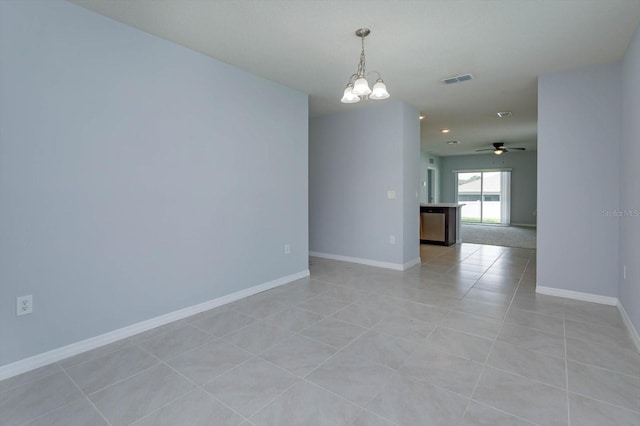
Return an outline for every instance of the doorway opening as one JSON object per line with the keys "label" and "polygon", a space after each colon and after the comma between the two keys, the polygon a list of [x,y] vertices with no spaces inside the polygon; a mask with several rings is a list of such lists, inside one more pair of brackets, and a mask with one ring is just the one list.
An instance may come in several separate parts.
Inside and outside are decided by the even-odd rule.
{"label": "doorway opening", "polygon": [[426,197],[427,203],[435,203],[437,198],[436,193],[436,169],[429,167],[427,170],[427,184],[426,193],[427,191]]}

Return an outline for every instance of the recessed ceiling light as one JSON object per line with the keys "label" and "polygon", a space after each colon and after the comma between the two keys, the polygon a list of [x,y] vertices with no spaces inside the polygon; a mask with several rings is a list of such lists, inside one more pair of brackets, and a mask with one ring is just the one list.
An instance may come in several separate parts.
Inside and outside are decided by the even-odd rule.
{"label": "recessed ceiling light", "polygon": [[426,115],[425,114],[421,114],[419,117],[420,120],[422,120],[426,118]]}
{"label": "recessed ceiling light", "polygon": [[451,145],[460,144],[460,141],[456,140],[450,140],[452,141],[447,141],[447,144]]}
{"label": "recessed ceiling light", "polygon": [[446,134],[447,133],[451,132],[450,131],[450,129],[442,129],[441,132]]}
{"label": "recessed ceiling light", "polygon": [[507,117],[511,117],[512,116],[512,112],[510,111],[502,111],[504,112],[499,112],[497,113],[498,117],[503,118]]}

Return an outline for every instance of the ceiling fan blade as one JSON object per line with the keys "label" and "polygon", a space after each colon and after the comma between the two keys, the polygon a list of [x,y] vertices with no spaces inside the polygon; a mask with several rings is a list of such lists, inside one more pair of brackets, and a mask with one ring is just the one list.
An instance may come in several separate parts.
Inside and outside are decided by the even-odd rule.
{"label": "ceiling fan blade", "polygon": [[490,149],[480,149],[476,150],[476,152],[487,151],[493,151],[496,149],[492,148],[488,148]]}
{"label": "ceiling fan blade", "polygon": [[509,150],[513,150],[524,151],[527,149],[525,148],[509,148]]}

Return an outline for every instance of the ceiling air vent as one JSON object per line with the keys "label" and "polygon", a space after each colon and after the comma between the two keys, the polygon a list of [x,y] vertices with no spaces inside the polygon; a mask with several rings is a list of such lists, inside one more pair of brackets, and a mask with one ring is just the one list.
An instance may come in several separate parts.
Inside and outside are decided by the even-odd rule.
{"label": "ceiling air vent", "polygon": [[460,75],[443,79],[440,81],[447,85],[456,83],[471,80],[475,77],[471,74],[463,74],[465,75]]}

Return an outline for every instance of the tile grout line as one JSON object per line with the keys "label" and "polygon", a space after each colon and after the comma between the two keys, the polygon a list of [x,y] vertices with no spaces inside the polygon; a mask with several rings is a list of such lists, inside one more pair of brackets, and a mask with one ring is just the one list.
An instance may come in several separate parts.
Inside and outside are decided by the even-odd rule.
{"label": "tile grout line", "polygon": [[[529,424],[537,426],[544,426],[540,424],[524,418],[496,407],[494,407],[488,404],[481,401],[471,400],[471,402],[475,403],[507,415],[511,417],[513,417],[523,421]],[[466,410],[465,413],[466,415]]]}
{"label": "tile grout line", "polygon": [[[486,356],[485,361],[480,372],[469,397],[467,403],[458,423],[459,425],[463,421],[468,411],[470,405],[473,400],[473,395],[481,378],[484,371],[484,367],[489,356],[497,339],[497,334],[494,339],[491,347]],[[471,288],[466,291],[460,300],[462,300],[475,285],[484,274],[484,272],[479,278],[475,280],[475,281]],[[496,262],[497,258],[486,268],[487,270]],[[506,319],[506,312],[505,317]]]}
{"label": "tile grout line", "polygon": [[[354,402],[340,395],[333,391],[322,386],[307,379],[303,377],[300,381],[307,383],[307,384],[320,389],[327,392],[345,402],[350,405],[352,405],[364,411],[371,411],[364,406]],[[376,398],[374,396],[371,401]],[[374,414],[376,413],[371,412]],[[382,418],[386,419],[385,417]]]}
{"label": "tile grout line", "polygon": [[[58,370],[52,372],[17,385],[10,386],[5,389],[0,390],[0,400],[4,394],[24,386],[31,385],[55,374],[60,373],[63,369],[59,364],[59,362],[54,362],[48,365],[57,365]],[[4,379],[8,381],[20,376],[21,375],[15,376]],[[29,374],[30,372],[28,371],[22,374]],[[48,367],[44,366],[40,368]]]}
{"label": "tile grout line", "polygon": [[[572,359],[567,358],[567,361],[578,364],[590,367],[595,369],[627,377],[636,380],[640,380],[640,375],[636,375],[625,373],[615,370],[610,369],[603,367]],[[596,398],[590,397],[592,400]],[[640,411],[640,407],[639,409],[638,411]]]}
{"label": "tile grout line", "polygon": [[[378,414],[373,413],[365,407],[359,404],[353,402],[332,391],[321,386],[305,378],[324,365],[337,355],[343,351],[351,345],[357,340],[369,331],[373,330],[373,326],[367,327],[363,327],[354,323],[353,325],[361,327],[366,330],[356,337],[348,344],[342,348],[338,350],[315,368],[308,373],[304,377],[300,377],[300,380],[326,391],[342,400],[346,401],[346,402],[362,409],[367,412],[377,415]],[[278,397],[287,391],[290,387],[294,385],[295,383],[288,388],[276,397],[271,400],[263,407],[255,413],[250,417],[252,418],[259,412],[272,402]],[[299,331],[294,333],[299,335],[305,337],[322,344],[326,345],[326,343],[318,341],[302,334]],[[386,366],[382,367],[388,368],[393,371],[394,375],[399,372]],[[429,333],[430,336],[434,332],[437,326]],[[382,390],[378,394],[371,399],[372,401]],[[352,324],[348,321],[344,321],[347,323]],[[311,327],[311,325],[305,328]],[[389,297],[394,297],[392,296],[386,296]],[[329,318],[330,316],[324,317]],[[386,332],[382,334],[387,334]],[[332,346],[331,344],[327,346]],[[384,416],[383,418],[387,419]],[[446,390],[448,389],[442,388]],[[467,399],[469,398],[464,397]],[[428,306],[430,305],[425,305]],[[319,322],[322,320],[318,321]],[[301,330],[302,331],[305,329]],[[392,336],[394,335],[389,335]],[[406,358],[405,361],[406,363]]]}
{"label": "tile grout line", "polygon": [[[270,399],[259,408],[252,413],[249,417],[242,416],[245,420],[252,423],[250,419],[260,412],[278,398],[285,393],[296,384],[298,383],[301,378],[281,367],[264,358],[260,355],[255,355],[254,357],[239,364],[226,372],[225,372],[213,379],[206,383],[210,383],[215,380],[219,377],[223,375],[245,363],[252,359],[256,358],[263,361],[268,363],[281,370],[289,375],[293,377],[292,383],[286,387],[280,392],[276,395]],[[204,387],[205,392],[209,393]],[[212,396],[218,400],[213,394]]]}
{"label": "tile grout line", "polygon": [[127,344],[123,346],[113,350],[107,352],[98,356],[90,357],[84,361],[76,362],[66,366],[63,366],[62,363],[67,360],[71,359],[77,356],[84,355],[94,350],[98,350],[110,345],[119,342],[123,342],[136,336],[134,335],[123,339],[117,340],[94,349],[90,351],[85,352],[60,360],[56,362],[60,368],[65,370],[100,358],[114,354],[113,353],[138,345],[134,343]]}
{"label": "tile grout line", "polygon": [[[63,367],[58,361],[57,363],[60,369],[56,373],[60,372],[64,373],[79,391],[81,394],[109,425],[111,424],[93,402],[89,397],[103,390],[114,386],[150,370],[163,364],[175,371],[174,369],[161,359],[142,347],[138,344],[151,339],[146,339],[138,343],[132,343],[132,344],[107,353],[101,356],[78,363],[73,364],[67,367]],[[67,368],[70,368],[105,357],[113,355],[116,352],[126,349],[134,348],[135,347],[155,359],[157,363],[142,369],[92,392],[88,393],[85,392],[68,373]],[[35,420],[44,416],[59,408],[69,405],[72,401],[71,402],[55,408],[35,418],[28,421],[29,422]],[[165,334],[169,332],[164,332],[152,338],[154,338]],[[210,343],[217,339],[214,339],[204,344]],[[198,347],[204,346],[203,344]],[[48,375],[43,378],[49,377]]]}
{"label": "tile grout line", "polygon": [[[296,384],[300,378],[292,373],[281,367],[262,357],[263,354],[273,347],[271,347],[259,354],[255,354],[244,350],[253,356],[226,370],[222,372],[202,385],[196,385],[206,393],[211,396],[217,401],[218,401],[242,417],[245,421],[250,422],[250,418],[252,417]],[[276,368],[284,372],[293,377],[293,383],[292,383],[257,410],[248,417],[243,415],[225,403],[217,397],[209,392],[204,386],[214,381],[233,370],[254,359],[258,359],[272,365]]]}
{"label": "tile grout line", "polygon": [[[493,339],[492,345],[486,356],[480,373],[472,390],[471,395],[469,398],[469,403],[468,403],[462,418],[464,418],[471,402],[474,401],[473,397],[477,390],[477,388],[484,373],[487,366],[487,362],[490,356],[497,341],[501,331],[504,326],[506,319],[518,289],[523,278],[525,272],[531,260],[531,256],[530,256],[520,277],[518,284],[505,313],[498,334],[494,340]],[[499,257],[503,256],[501,254]]]}
{"label": "tile grout line", "polygon": [[572,394],[577,395],[583,398],[598,402],[612,407],[624,410],[629,411],[635,414],[640,414],[640,408],[637,410],[633,409],[613,403],[598,399],[592,396],[576,392],[569,392]]}
{"label": "tile grout line", "polygon": [[[324,365],[340,353],[353,344],[360,338],[365,334],[372,330],[369,328],[361,327],[364,331],[351,340],[348,344],[339,349],[334,346],[328,345],[337,349],[335,353],[330,356],[325,360],[314,368],[303,377],[301,378],[304,379]],[[300,333],[297,333],[303,336],[308,337]],[[322,343],[322,342],[312,339],[313,340]],[[350,322],[346,324],[351,324]],[[327,345],[326,343],[323,344]]]}
{"label": "tile grout line", "polygon": [[[487,367],[515,376],[526,379],[530,381],[538,383],[543,385],[547,387],[553,388],[563,392],[567,390],[566,389],[542,381],[541,380],[532,378],[512,371],[506,370],[502,368],[491,365],[487,365]],[[593,399],[595,398],[590,398]]]}
{"label": "tile grout line", "polygon": [[139,375],[161,365],[162,361],[158,358],[152,354],[148,354],[150,355],[158,360],[159,362],[146,368],[144,368],[128,376],[118,380],[92,392],[86,393],[81,390],[83,394],[89,397],[108,388],[110,388],[123,382]]}
{"label": "tile grout line", "polygon": [[[468,397],[464,397],[467,401],[465,408],[460,417],[458,424],[460,424],[464,419],[466,415],[470,405],[472,401],[473,393],[474,393],[483,371],[484,371],[484,363],[482,368],[474,386],[471,391],[471,393]],[[476,284],[478,281],[486,272],[497,260],[501,256],[498,256],[485,270],[485,271],[480,277],[475,280],[473,284],[458,300],[462,300]],[[485,357],[485,362],[492,350],[496,340],[497,336],[493,340],[492,346],[487,353],[487,357]],[[474,253],[478,251],[480,249],[476,249]],[[465,259],[471,256],[472,255],[468,255]],[[455,265],[458,265],[462,262],[459,262]],[[453,267],[447,271],[448,273]],[[438,385],[433,385],[436,386]]]}
{"label": "tile grout line", "polygon": [[[201,328],[195,325],[191,326],[193,327],[200,331],[204,332],[213,337],[213,338],[212,342],[214,340],[222,339],[238,331],[240,331],[246,328],[255,324],[259,321],[252,317],[248,317],[254,320],[250,323],[242,326],[233,330],[220,335],[214,335],[209,331],[207,331],[203,328]],[[239,313],[241,312],[234,311],[234,312]],[[205,345],[200,345],[203,346]]]}
{"label": "tile grout line", "polygon": [[567,412],[567,416],[568,426],[571,426],[571,421],[570,398],[569,384],[568,365],[567,345],[566,324],[566,315],[563,309],[563,321],[564,343],[564,352],[565,374],[566,398]]}
{"label": "tile grout line", "polygon": [[[369,410],[364,406],[349,400],[333,391],[305,378],[320,368],[352,344],[361,337],[373,329],[360,326],[357,326],[364,329],[364,331],[343,347],[338,349],[336,347],[301,334],[300,332],[294,332],[296,334],[327,346],[337,349],[335,353],[330,356],[324,361],[303,376],[296,376],[281,367],[274,364],[258,355],[256,356],[265,361],[294,376],[297,380],[275,397],[254,413],[246,420],[250,421],[253,417],[287,391],[297,383],[304,382],[327,392],[351,405],[355,406],[365,411],[369,412]],[[374,363],[392,371],[395,372],[392,368],[376,363]],[[371,400],[375,399],[376,395]],[[351,324],[353,323],[345,322]]]}
{"label": "tile grout line", "polygon": [[[477,283],[487,272],[497,261],[502,255],[502,252],[500,255],[496,257],[496,258],[485,270],[474,282],[474,283],[464,294],[461,299],[462,300],[471,290]],[[526,270],[526,265],[525,268]]]}
{"label": "tile grout line", "polygon": [[106,424],[110,426],[111,424],[104,414],[103,414],[88,396],[80,387],[64,368],[63,369],[64,373],[67,377],[76,387],[80,392],[84,398],[84,399],[88,401],[89,403],[100,416],[101,417],[105,420]]}
{"label": "tile grout line", "polygon": [[263,410],[283,395],[298,383],[299,383],[300,377],[294,376],[295,378],[293,382],[283,390],[276,395],[259,408],[248,417],[243,417],[248,423],[255,424],[250,420],[252,419]]}
{"label": "tile grout line", "polygon": [[[275,347],[275,344],[259,354],[254,354],[250,352],[253,356],[251,359],[257,358],[275,366],[277,368],[294,377],[294,382],[268,401],[251,415],[252,416],[247,417],[240,415],[243,419],[250,422],[253,417],[285,393],[297,383],[301,382],[305,382],[328,392],[352,405],[356,406],[359,408],[366,410],[367,409],[339,395],[334,392],[306,379],[306,377],[322,366],[339,353],[345,349],[370,330],[370,328],[363,327],[349,322],[341,321],[348,324],[352,324],[364,329],[364,331],[356,337],[344,347],[339,349],[332,345],[320,341],[308,336],[301,334],[301,331],[311,327],[327,318],[331,316],[324,316],[315,312],[300,308],[309,312],[323,316],[323,318],[299,331],[293,331],[291,337],[297,335],[311,340],[322,345],[337,349],[335,353],[330,356],[324,361],[304,376],[297,376],[283,368],[262,357],[262,354]],[[217,398],[202,387],[201,387],[205,392],[213,397],[218,401],[222,402]],[[233,367],[232,369],[237,367],[245,363],[250,360],[247,360]],[[215,378],[206,383],[209,383],[217,378]],[[272,314],[275,315],[283,311]],[[224,371],[220,376],[226,373]],[[321,294],[310,297],[312,298]],[[226,406],[228,405],[222,403]]]}
{"label": "tile grout line", "polygon": [[[550,384],[515,373],[510,371],[504,370],[498,367],[489,366],[490,368],[494,368],[498,370],[526,379],[557,389],[561,391],[568,391],[568,389],[564,389]],[[531,265],[533,254],[529,256],[529,257],[525,266],[523,273],[518,281],[518,284],[512,296],[512,302],[515,297],[522,281],[526,275],[526,271]],[[624,409],[633,412],[637,411],[628,408],[619,406],[615,404],[597,399],[590,396],[585,395],[577,394],[586,398],[609,405],[615,407]],[[479,401],[473,401],[509,415],[526,421],[530,423],[537,424],[529,420],[524,419],[516,415],[486,404]],[[626,374],[600,367],[589,364],[576,361],[572,361],[577,363],[586,365],[603,370],[607,371],[611,371],[615,373],[627,376],[633,378],[638,378],[635,376]],[[555,356],[542,352],[526,348],[517,345],[513,345],[520,348],[547,356],[551,357],[555,357]],[[560,319],[560,318],[530,310],[522,309],[523,311],[531,313],[543,315],[550,318],[556,319]],[[430,384],[432,385],[456,394],[466,398],[471,400],[471,398],[465,396],[452,391],[446,388],[434,384]],[[455,331],[473,335],[478,337],[487,338],[486,336],[482,336],[471,333],[465,331],[449,328]],[[543,330],[536,329],[529,327],[525,327],[533,330],[548,333],[547,331]],[[474,315],[463,311],[449,311],[452,312],[459,312],[463,314]],[[480,316],[481,318],[490,319],[492,318]],[[511,309],[511,301],[508,308],[508,310]],[[497,341],[497,337],[490,340]],[[390,297],[395,297],[391,296],[385,294],[385,296]],[[498,259],[491,263],[493,265]],[[432,305],[425,305],[428,306],[434,306]],[[503,319],[503,325],[505,322]],[[502,256],[501,254],[498,258]],[[563,316],[564,318],[564,311]],[[506,314],[505,317],[506,320]],[[564,327],[564,321],[563,324]]]}
{"label": "tile grout line", "polygon": [[[377,331],[372,328],[384,320],[380,320],[373,325],[368,327],[361,326],[344,320],[345,323],[355,325],[364,329],[364,331],[343,347],[339,349],[333,354],[306,374],[300,378],[302,381],[324,390],[341,399],[367,412],[380,417],[386,420],[391,420],[372,412],[364,406],[349,400],[333,391],[322,386],[306,378],[326,364],[332,359],[344,351],[350,346],[367,333],[371,331]],[[373,364],[378,365],[390,371],[392,375],[397,374],[399,369],[394,369],[388,366],[373,362]],[[372,397],[370,399],[367,404],[374,400],[383,390],[383,388]],[[398,338],[398,336],[394,336],[386,333],[378,332],[389,336]],[[327,345],[326,343],[310,338],[312,340]],[[393,315],[387,312],[385,316],[386,317]],[[301,336],[309,338],[309,337],[297,332]],[[431,335],[437,326],[428,334]],[[409,359],[410,354],[405,358]],[[357,359],[362,357],[356,356]],[[403,363],[407,360],[405,359]]]}
{"label": "tile grout line", "polygon": [[[513,373],[498,367],[493,367],[488,365],[489,358],[495,346],[498,342],[498,338],[497,336],[492,339],[493,341],[489,351],[485,357],[480,375],[474,386],[470,397],[466,397],[465,396],[441,386],[435,385],[427,381],[423,381],[433,386],[443,389],[455,394],[463,396],[468,400],[467,405],[462,415],[464,416],[468,411],[472,402],[491,408],[499,412],[507,414],[516,418],[524,420],[529,423],[536,424],[530,420],[527,420],[503,410],[482,402],[473,400],[473,395],[476,391],[480,381],[480,379],[484,373],[487,367],[493,368],[502,371],[537,382],[541,383],[547,386],[554,387],[557,387],[540,381],[523,376],[517,373]],[[618,407],[635,413],[638,411],[625,407],[619,407],[618,405],[585,395],[569,391],[568,380],[569,382],[568,373],[568,363],[570,360],[568,357],[568,353],[567,342],[568,338],[567,334],[567,319],[565,310],[563,310],[563,330],[564,350],[565,372],[565,379],[566,389],[562,389],[567,392],[567,405],[569,424],[571,426],[570,399],[570,395],[572,394],[584,396],[585,398],[605,404],[612,407]],[[363,410],[357,415],[361,415],[365,412],[375,416],[379,416],[381,419],[385,417],[379,415],[359,404],[357,404],[334,392],[303,377],[297,376],[293,383],[269,401],[262,407],[256,411],[249,418],[242,415],[239,416],[250,424],[251,422],[249,419],[262,410],[268,405],[278,398],[284,393],[288,391],[296,383],[305,382],[319,389],[325,390],[329,393],[334,395],[347,403],[360,408]],[[375,330],[376,325],[364,326],[358,324],[354,324],[348,321],[343,321],[365,329],[365,331],[356,337],[351,342],[339,349],[332,347],[338,350],[322,363],[308,373],[307,376],[312,373],[325,364],[339,353],[350,347],[353,343],[362,337],[367,331],[375,331],[385,335],[387,335],[398,338],[405,339],[402,337],[382,331]],[[512,294],[511,298],[501,322],[499,330],[502,330],[507,322],[507,314],[515,308],[513,303],[517,294],[517,291],[521,289],[523,284],[527,270],[533,262],[533,256],[530,255],[526,265],[525,270],[521,275],[516,287],[516,291]],[[218,340],[223,341],[222,337],[226,336],[249,326],[250,324],[246,326],[228,333],[222,336],[215,336],[209,335],[213,338],[205,343],[175,356],[179,356],[183,354],[199,348],[205,345],[209,344]],[[610,371],[614,373],[633,378],[637,378],[638,377],[631,374],[627,374],[594,365],[587,363],[572,360],[570,361],[578,364],[582,364],[597,369],[605,371]],[[142,419],[161,409],[175,401],[189,394],[199,388],[204,390],[202,386],[195,384],[195,388],[190,391],[188,391],[184,394],[150,413],[146,414],[140,418],[135,420],[136,423]],[[131,375],[113,384],[106,386],[103,388],[91,393],[91,395],[104,389],[140,374],[147,370],[157,366],[158,364]],[[302,337],[319,343],[320,344],[331,347],[331,346],[307,336],[303,335],[298,331],[292,331],[286,330],[290,333],[290,337],[297,335]],[[404,302],[410,299],[401,298],[382,293],[378,293],[379,287],[375,286],[376,294],[400,300]],[[273,315],[276,315],[283,311],[278,311],[264,318],[256,318],[256,322],[261,321],[268,325],[267,319]],[[316,322],[305,327],[306,328],[311,327],[324,319],[329,318],[338,319],[332,317],[337,313],[334,313],[326,317],[321,314],[317,314],[323,317],[321,320],[316,321]],[[74,384],[78,388],[79,388],[78,384],[71,378],[66,368],[58,365],[65,374]],[[96,410],[102,417],[102,414],[95,406],[85,393],[80,389],[81,392],[84,397]],[[427,337],[424,338],[425,342],[430,337],[439,326],[440,321],[438,321]],[[159,360],[159,364],[164,364],[172,370],[184,377],[181,373],[176,370],[163,360]],[[213,399],[221,403],[226,407],[231,409],[233,413],[239,414],[238,412],[232,409],[212,395],[207,392],[207,394],[212,396]],[[472,316],[478,314],[475,314],[463,311],[452,311],[447,309],[448,313],[455,312]],[[553,357],[557,357],[556,356],[526,348],[523,349]],[[264,351],[257,355],[251,354],[253,359],[264,359],[260,356],[267,351]],[[504,255],[508,255],[506,251],[500,254],[492,264],[495,264]],[[425,303],[416,302],[427,307],[443,308],[441,306],[424,304]],[[475,334],[453,328],[452,330],[463,333],[476,336]],[[46,413],[31,420],[30,421],[40,418],[55,410],[59,409],[60,407],[58,407]],[[139,344],[133,345],[126,347],[138,347],[143,351],[148,353],[145,349],[140,347]],[[339,313],[342,309],[346,309],[350,306],[358,303],[352,301],[350,304],[338,311]],[[403,361],[402,366],[411,357],[410,353]],[[276,346],[285,340],[282,340],[271,346],[268,350]],[[115,350],[101,356],[108,356],[118,350]],[[190,323],[189,324],[194,328],[206,332],[206,330],[202,330]],[[475,284],[467,290],[464,297],[475,285]],[[371,400],[375,399],[380,393],[379,391]],[[232,342],[225,340],[225,342],[235,346]],[[74,403],[74,401],[71,402],[63,405],[61,407]],[[534,330],[544,332],[548,332],[544,330],[532,329]],[[397,314],[390,313],[386,316],[392,316]],[[278,368],[284,371],[287,371],[282,368],[274,364]],[[525,311],[539,314],[537,311]],[[478,337],[487,338],[486,336],[477,335]],[[235,311],[243,315],[247,315],[239,311]],[[193,382],[191,380],[185,377],[189,382]],[[320,294],[311,297],[310,299],[320,295]],[[398,374],[398,372],[394,370],[394,374]],[[272,364],[269,360],[264,361]],[[234,368],[242,364],[241,363],[232,368]],[[292,305],[292,307],[297,307],[297,305]],[[83,362],[88,362],[92,360],[88,360]],[[336,284],[334,285],[340,286],[340,284]],[[410,319],[414,317],[406,317]],[[380,324],[379,320],[376,324]],[[553,315],[548,317],[553,318]],[[305,308],[298,308],[303,310]],[[286,372],[290,375],[292,373]],[[411,353],[415,352],[414,349]],[[402,283],[398,284],[402,286]],[[366,404],[368,407],[369,403]],[[472,255],[467,255],[468,257]],[[486,319],[491,319],[487,317]],[[153,337],[149,339],[156,338]],[[382,364],[374,363],[380,365]],[[386,368],[390,368],[385,366],[384,366]],[[479,317],[486,318],[481,316]],[[225,374],[226,372],[221,373]],[[312,312],[316,314],[318,313]],[[169,331],[165,333],[171,332]],[[499,336],[500,331],[498,333]],[[125,348],[121,348],[120,350]],[[154,356],[154,358],[158,358]]]}
{"label": "tile grout line", "polygon": [[[197,389],[204,391],[208,395],[209,395],[224,406],[231,410],[234,413],[240,416],[244,420],[248,420],[247,418],[225,403],[209,393],[204,387],[195,382],[167,363],[161,360],[161,363],[165,365],[174,372],[182,377],[195,386],[195,388],[175,398],[166,404],[138,419],[136,419],[134,423],[137,422],[144,417],[146,417],[154,413],[189,394],[193,392]],[[249,360],[246,360],[237,365],[240,365]],[[216,379],[214,378],[212,381]]]}
{"label": "tile grout line", "polygon": [[[89,393],[85,393],[81,388],[82,395],[89,396],[139,375],[144,372],[160,365],[164,364],[173,369],[169,364],[145,348],[143,348],[138,342],[130,345],[96,358],[92,359],[70,366],[69,368],[112,355],[116,352],[126,349],[136,348],[140,350],[155,359],[156,363],[148,367],[144,368],[129,375],[105,386]],[[187,353],[200,348],[220,339],[212,335],[213,339],[203,344],[181,353],[169,359],[170,360]],[[61,366],[61,368],[68,376],[67,368]],[[145,339],[139,343],[142,343],[151,339]],[[166,333],[161,333],[158,337]]]}

